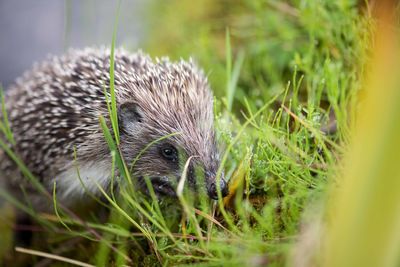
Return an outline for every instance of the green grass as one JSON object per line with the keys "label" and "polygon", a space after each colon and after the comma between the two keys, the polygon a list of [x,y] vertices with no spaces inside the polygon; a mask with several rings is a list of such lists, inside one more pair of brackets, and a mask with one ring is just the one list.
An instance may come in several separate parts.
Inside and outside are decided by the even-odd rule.
{"label": "green grass", "polygon": [[[185,189],[177,201],[164,200],[159,203],[153,194],[147,198],[135,191],[134,180],[129,173],[129,163],[125,163],[119,153],[118,128],[111,70],[109,107],[112,129],[108,128],[105,118],[99,119],[114,159],[113,166],[118,169],[128,185],[117,194],[107,194],[101,187],[102,197],[111,210],[107,223],[103,223],[97,217],[81,219],[59,205],[57,215],[34,215],[53,227],[44,226],[47,243],[32,248],[101,266],[142,264],[146,266],[171,266],[195,264],[199,266],[262,266],[267,263],[273,266],[283,266],[288,263],[303,222],[312,208],[325,198],[327,185],[338,173],[338,163],[347,147],[365,71],[364,66],[370,50],[371,20],[361,4],[356,1],[240,1],[159,1],[153,0],[148,23],[148,37],[142,47],[154,55],[169,55],[174,58],[193,56],[207,72],[216,97],[215,118],[218,138],[224,152],[220,173],[224,169],[233,193],[228,200],[212,203],[203,197],[195,201]],[[12,137],[5,119],[0,128],[11,143]],[[337,129],[333,131],[325,130],[333,123]],[[71,246],[69,241],[77,236],[79,240]],[[22,163],[21,169],[33,179]],[[115,44],[115,33],[112,48]]]}

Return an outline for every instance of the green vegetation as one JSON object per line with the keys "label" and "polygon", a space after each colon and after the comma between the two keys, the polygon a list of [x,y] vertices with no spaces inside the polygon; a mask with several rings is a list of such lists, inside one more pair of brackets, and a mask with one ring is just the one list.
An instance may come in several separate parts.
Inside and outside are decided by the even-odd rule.
{"label": "green vegetation", "polygon": [[299,232],[302,219],[310,208],[323,198],[327,183],[337,172],[336,167],[349,141],[351,124],[358,105],[357,99],[362,83],[365,63],[370,46],[371,21],[365,8],[356,1],[248,1],[235,2],[221,1],[215,4],[200,2],[184,5],[181,1],[155,2],[154,11],[161,10],[152,22],[149,44],[150,50],[157,55],[167,54],[177,58],[192,56],[210,73],[209,78],[217,98],[216,117],[220,138],[230,151],[224,165],[231,178],[231,184],[239,185],[238,192],[228,208],[228,217],[222,220],[238,237],[218,242],[214,240],[208,249],[217,257],[215,264],[244,265],[259,261],[279,265],[286,261],[290,250]]}
{"label": "green vegetation", "polygon": [[[147,265],[171,266],[195,264],[201,266],[283,266],[292,261],[292,252],[303,226],[309,222],[313,212],[318,213],[327,196],[327,187],[340,172],[340,161],[351,139],[350,130],[354,124],[365,73],[365,66],[372,47],[371,36],[373,22],[367,7],[357,1],[273,1],[211,1],[165,1],[153,0],[149,14],[147,38],[141,47],[155,56],[168,55],[174,59],[194,57],[208,74],[211,86],[215,93],[215,117],[218,137],[224,152],[221,169],[230,181],[231,194],[223,201],[212,203],[206,198],[193,199],[184,191],[177,201],[163,200],[158,202],[150,187],[151,199],[135,191],[134,180],[129,174],[129,168],[119,155],[115,99],[111,80],[109,106],[112,129],[108,128],[104,118],[99,119],[114,159],[113,166],[118,169],[128,185],[117,194],[107,194],[101,187],[103,205],[111,210],[107,224],[94,217],[83,220],[57,204],[56,214],[33,214],[40,222],[48,224],[38,235],[46,237],[48,245],[34,243],[33,249],[100,266]],[[0,127],[11,143],[12,139],[6,119]],[[20,163],[25,173],[32,180],[32,176]],[[48,200],[57,203],[56,194]],[[36,263],[42,259],[32,257]],[[9,199],[13,198],[0,192]]]}

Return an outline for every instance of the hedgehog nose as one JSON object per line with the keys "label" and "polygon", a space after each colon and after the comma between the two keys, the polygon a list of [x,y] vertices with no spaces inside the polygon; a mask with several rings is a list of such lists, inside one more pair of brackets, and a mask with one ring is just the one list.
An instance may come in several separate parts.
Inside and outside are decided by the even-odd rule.
{"label": "hedgehog nose", "polygon": [[[208,188],[208,194],[211,199],[218,200],[218,190],[217,185],[215,180],[214,182],[212,182]],[[229,191],[228,186],[224,179],[220,179],[220,188],[222,198],[228,195]]]}

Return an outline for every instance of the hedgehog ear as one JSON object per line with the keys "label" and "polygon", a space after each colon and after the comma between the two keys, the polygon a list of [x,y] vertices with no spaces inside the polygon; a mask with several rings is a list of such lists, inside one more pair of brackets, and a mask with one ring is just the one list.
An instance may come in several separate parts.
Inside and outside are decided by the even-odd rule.
{"label": "hedgehog ear", "polygon": [[135,130],[138,124],[142,122],[143,116],[141,115],[141,111],[137,104],[133,102],[124,102],[126,103],[122,103],[119,107],[118,112],[119,130],[124,132],[129,133],[135,132]]}

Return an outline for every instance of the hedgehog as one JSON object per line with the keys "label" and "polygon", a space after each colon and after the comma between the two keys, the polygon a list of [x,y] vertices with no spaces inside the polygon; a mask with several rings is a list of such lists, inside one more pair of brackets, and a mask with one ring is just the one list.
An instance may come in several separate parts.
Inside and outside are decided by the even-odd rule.
{"label": "hedgehog", "polygon": [[[50,191],[56,183],[58,197],[66,202],[75,202],[86,195],[87,190],[94,194],[100,194],[99,187],[110,188],[112,181],[112,156],[99,122],[99,117],[103,115],[108,126],[111,125],[107,104],[110,97],[110,48],[87,48],[80,50],[70,50],[65,55],[49,57],[45,62],[37,64],[20,78],[6,91],[5,102],[9,122],[15,141],[12,149],[38,179],[42,185]],[[135,162],[131,169],[132,175],[142,191],[146,191],[144,179],[149,179],[157,196],[176,197],[176,185],[185,170],[188,187],[196,190],[200,183],[199,172],[203,175],[203,187],[211,199],[218,199],[218,195],[225,197],[228,193],[228,186],[220,169],[220,155],[217,145],[214,127],[213,96],[205,74],[192,60],[172,62],[167,58],[154,59],[142,52],[130,53],[122,49],[116,49],[114,57],[115,96],[116,100],[121,153],[126,163]],[[19,188],[21,184],[28,190],[32,189],[8,155],[3,150],[0,154],[0,179],[6,182],[9,188]],[[182,160],[189,162],[187,169],[183,167]],[[217,172],[222,174],[217,179]]]}

